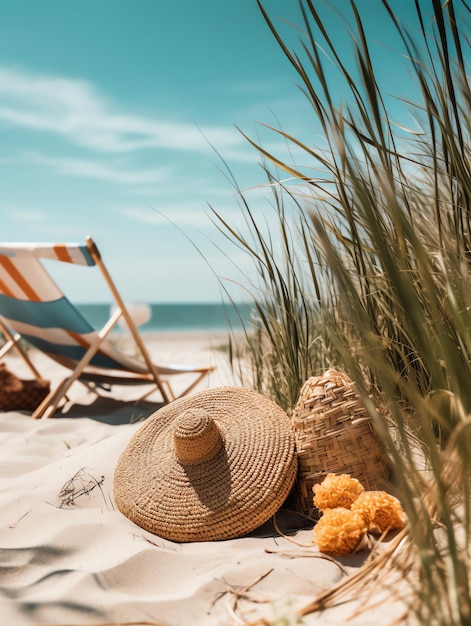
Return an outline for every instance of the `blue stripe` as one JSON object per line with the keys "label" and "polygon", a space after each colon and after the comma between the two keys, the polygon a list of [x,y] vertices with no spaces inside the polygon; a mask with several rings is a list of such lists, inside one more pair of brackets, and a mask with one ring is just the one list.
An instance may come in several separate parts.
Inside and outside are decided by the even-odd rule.
{"label": "blue stripe", "polygon": [[[79,345],[66,345],[49,342],[49,341],[28,335],[22,335],[22,337],[45,354],[63,356],[78,362],[82,359],[87,349]],[[125,369],[121,364],[106,355],[101,354],[97,354],[90,360],[90,365],[103,368],[112,369],[117,369],[121,370]]]}
{"label": "blue stripe", "polygon": [[80,245],[79,248],[88,266],[94,266],[95,262],[91,256],[88,247],[85,245]]}
{"label": "blue stripe", "polygon": [[37,302],[21,300],[0,294],[0,314],[12,321],[12,325],[14,326],[13,320],[42,328],[58,328],[68,330],[80,334],[86,334],[94,330],[87,321],[70,302],[66,297],[61,298],[57,300],[48,302]]}

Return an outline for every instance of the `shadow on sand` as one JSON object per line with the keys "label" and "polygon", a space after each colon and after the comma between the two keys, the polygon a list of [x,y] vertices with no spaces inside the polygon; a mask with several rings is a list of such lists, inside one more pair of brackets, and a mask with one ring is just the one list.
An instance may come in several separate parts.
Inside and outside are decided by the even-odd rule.
{"label": "shadow on sand", "polygon": [[74,418],[87,418],[91,419],[112,425],[120,425],[133,423],[145,420],[156,411],[163,406],[163,402],[144,402],[128,401],[98,396],[92,403],[84,405],[76,402],[63,412],[57,411],[51,419]]}

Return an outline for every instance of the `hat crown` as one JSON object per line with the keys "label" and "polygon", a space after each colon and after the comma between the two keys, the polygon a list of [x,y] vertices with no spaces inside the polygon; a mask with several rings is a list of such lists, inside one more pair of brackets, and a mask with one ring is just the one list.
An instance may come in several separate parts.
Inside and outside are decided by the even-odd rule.
{"label": "hat crown", "polygon": [[182,465],[193,465],[209,461],[218,453],[221,448],[223,443],[219,429],[212,418],[204,409],[196,408],[190,408],[182,413],[177,419],[175,423],[174,434],[174,446],[176,455]]}

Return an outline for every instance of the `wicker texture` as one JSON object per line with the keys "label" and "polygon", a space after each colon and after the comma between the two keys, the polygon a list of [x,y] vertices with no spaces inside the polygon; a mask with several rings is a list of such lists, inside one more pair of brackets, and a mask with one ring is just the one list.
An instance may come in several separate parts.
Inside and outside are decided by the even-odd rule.
{"label": "wicker texture", "polygon": [[384,485],[390,474],[387,458],[376,434],[365,406],[352,381],[342,372],[330,368],[322,376],[309,378],[302,387],[298,401],[293,411],[292,417],[299,463],[298,474],[294,490],[297,508],[307,514],[315,517],[319,514],[313,503],[313,486],[322,482],[328,473],[348,474],[359,480],[366,490],[374,490]]}
{"label": "wicker texture", "polygon": [[155,534],[171,540],[185,542],[227,539],[247,534],[268,520],[281,506],[290,492],[296,478],[297,464],[294,433],[287,414],[272,401],[253,391],[238,387],[219,387],[181,398],[158,410],[133,436],[119,458],[114,475],[114,496],[120,511],[138,525]]}
{"label": "wicker texture", "polygon": [[41,379],[25,380],[20,380],[17,376],[7,369],[4,363],[0,363],[0,411],[13,411],[17,410],[34,411],[45,398],[48,394],[50,390],[50,385],[49,381]]}

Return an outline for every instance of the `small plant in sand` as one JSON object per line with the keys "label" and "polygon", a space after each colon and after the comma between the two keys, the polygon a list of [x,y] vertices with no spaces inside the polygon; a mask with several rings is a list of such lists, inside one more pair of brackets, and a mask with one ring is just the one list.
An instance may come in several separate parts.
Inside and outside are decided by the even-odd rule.
{"label": "small plant in sand", "polygon": [[[241,195],[241,211],[252,228],[250,241],[215,211],[218,227],[252,258],[261,283],[252,289],[257,316],[246,336],[245,356],[251,365],[246,381],[290,411],[305,379],[337,365],[356,381],[392,461],[397,492],[409,520],[406,545],[398,555],[368,563],[356,580],[363,584],[379,564],[396,567],[414,595],[410,608],[421,623],[453,626],[471,623],[470,557],[471,547],[470,447],[471,381],[471,90],[467,72],[471,49],[467,32],[468,4],[455,0],[414,2],[415,29],[404,27],[395,16],[393,3],[381,0],[384,16],[397,31],[408,76],[414,77],[418,100],[411,103],[405,93],[403,103],[417,119],[414,132],[394,125],[378,77],[360,9],[369,10],[363,3],[350,2],[351,21],[347,28],[357,66],[341,56],[313,1],[300,0],[300,49],[292,52],[261,4],[261,9],[284,54],[295,70],[323,135],[323,149],[319,149],[277,127],[271,131],[290,145],[297,160],[273,154],[249,138],[264,160],[271,191],[275,198],[268,237],[256,220],[247,200]],[[342,102],[330,85],[332,71],[343,78]],[[325,605],[315,601],[305,612]],[[274,205],[279,238],[275,240]],[[388,419],[376,409],[383,406]]]}
{"label": "small plant in sand", "polygon": [[105,497],[101,488],[105,478],[102,475],[99,480],[92,476],[85,468],[82,468],[76,472],[73,477],[64,484],[59,493],[58,496],[61,502],[60,508],[74,506],[78,498],[85,495],[89,495],[98,486],[106,503]]}

